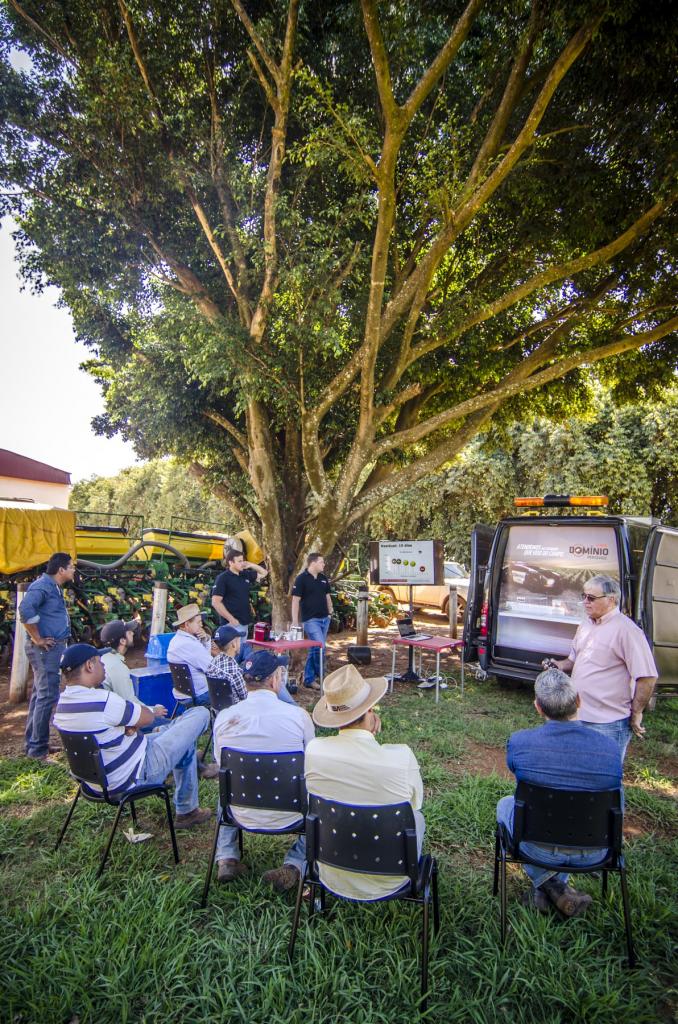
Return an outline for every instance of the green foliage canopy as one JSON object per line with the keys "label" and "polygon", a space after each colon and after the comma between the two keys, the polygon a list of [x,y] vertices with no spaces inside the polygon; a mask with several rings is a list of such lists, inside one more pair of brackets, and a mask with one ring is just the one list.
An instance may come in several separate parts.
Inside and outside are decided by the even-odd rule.
{"label": "green foliage canopy", "polygon": [[[174,454],[212,483],[230,512],[253,527],[269,551],[274,599],[282,597],[290,570],[307,545],[329,548],[381,504],[448,463],[489,422],[538,413],[562,416],[587,404],[587,366],[601,363],[608,385],[619,395],[651,398],[675,369],[675,21],[669,1],[603,3],[519,0],[497,7],[484,0],[398,4],[240,0],[160,3],[8,1],[0,57],[0,173],[7,186],[1,209],[18,217],[23,272],[36,288],[47,280],[60,286],[81,340],[93,351],[86,368],[102,383],[107,405],[97,429],[131,438],[142,457]],[[15,49],[28,56],[28,70],[16,70]]]}

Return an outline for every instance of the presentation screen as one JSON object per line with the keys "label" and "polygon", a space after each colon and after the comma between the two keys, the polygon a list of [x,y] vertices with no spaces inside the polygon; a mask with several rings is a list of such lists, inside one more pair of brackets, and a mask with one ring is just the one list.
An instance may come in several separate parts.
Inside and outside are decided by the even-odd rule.
{"label": "presentation screen", "polygon": [[443,583],[443,548],[442,541],[426,540],[422,541],[379,541],[370,543],[370,579],[372,583],[411,585],[438,585]]}
{"label": "presentation screen", "polygon": [[613,527],[593,523],[589,524],[547,526],[536,523],[511,525],[502,566],[497,630],[495,643],[500,646],[562,656],[567,656],[576,628],[585,616],[581,595],[583,584],[594,575],[603,574],[619,580],[618,551]]}

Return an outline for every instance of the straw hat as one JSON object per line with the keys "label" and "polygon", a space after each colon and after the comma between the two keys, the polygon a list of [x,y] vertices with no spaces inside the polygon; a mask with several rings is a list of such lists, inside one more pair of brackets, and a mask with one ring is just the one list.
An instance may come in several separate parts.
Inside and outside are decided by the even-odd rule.
{"label": "straw hat", "polygon": [[327,676],[324,680],[323,695],[313,710],[312,716],[315,723],[320,726],[341,728],[358,720],[383,697],[388,687],[388,681],[383,677],[363,678],[354,665],[346,665]]}
{"label": "straw hat", "polygon": [[197,603],[192,603],[180,608],[177,612],[177,616],[173,626],[178,627],[196,617],[201,615],[201,609]]}

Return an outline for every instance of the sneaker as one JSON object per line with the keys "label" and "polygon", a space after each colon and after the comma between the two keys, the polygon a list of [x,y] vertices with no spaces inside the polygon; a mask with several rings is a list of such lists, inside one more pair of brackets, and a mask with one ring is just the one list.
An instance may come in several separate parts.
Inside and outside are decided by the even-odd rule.
{"label": "sneaker", "polygon": [[592,902],[592,897],[588,894],[578,891],[560,881],[551,879],[541,887],[550,900],[563,915],[569,918],[582,915]]}
{"label": "sneaker", "polygon": [[304,687],[316,691],[320,691],[321,688],[318,680],[314,680],[313,683],[304,683]]}
{"label": "sneaker", "polygon": [[281,867],[267,871],[262,876],[263,881],[269,883],[278,892],[283,893],[289,891],[297,885],[299,880],[300,874],[297,868],[290,865],[283,865]]}
{"label": "sneaker", "polygon": [[205,765],[202,762],[198,762],[198,771],[200,779],[210,779],[217,778],[219,773],[219,769],[216,763],[212,762],[212,763]]}
{"label": "sneaker", "polygon": [[174,820],[175,829],[179,830],[192,828],[196,826],[204,823],[210,819],[212,813],[210,809],[205,809],[198,807],[192,811],[185,814],[176,814]]}
{"label": "sneaker", "polygon": [[235,859],[231,858],[217,861],[218,866],[217,881],[221,883],[227,883],[236,879],[247,872],[247,866],[240,861]]}
{"label": "sneaker", "polygon": [[521,901],[522,905],[526,907],[537,911],[540,913],[545,914],[550,912],[552,905],[547,895],[543,892],[541,888],[536,888],[533,886],[522,894]]}

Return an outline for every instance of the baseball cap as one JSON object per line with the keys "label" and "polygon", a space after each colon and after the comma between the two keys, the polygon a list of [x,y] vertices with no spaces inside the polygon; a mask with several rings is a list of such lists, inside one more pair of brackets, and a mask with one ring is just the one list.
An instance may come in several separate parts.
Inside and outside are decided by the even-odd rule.
{"label": "baseball cap", "polygon": [[230,624],[224,624],[217,628],[217,629],[213,635],[213,639],[220,647],[224,647],[232,640],[237,637],[241,636],[241,632]]}
{"label": "baseball cap", "polygon": [[61,658],[60,665],[62,671],[67,672],[76,669],[89,660],[109,652],[111,648],[99,649],[88,643],[76,643],[67,648]]}
{"label": "baseball cap", "polygon": [[140,625],[135,619],[128,622],[121,620],[113,620],[104,624],[100,632],[100,638],[103,643],[117,645],[122,638],[126,635],[127,631],[131,631],[135,634]]}
{"label": "baseball cap", "polygon": [[272,675],[278,667],[289,665],[289,657],[286,655],[277,656],[266,650],[261,650],[255,652],[241,664],[244,676],[256,681],[261,681]]}

